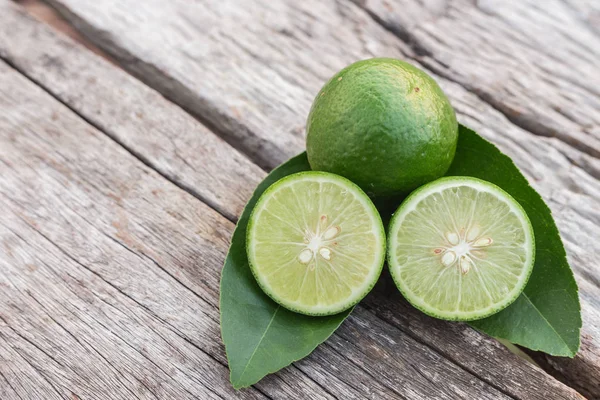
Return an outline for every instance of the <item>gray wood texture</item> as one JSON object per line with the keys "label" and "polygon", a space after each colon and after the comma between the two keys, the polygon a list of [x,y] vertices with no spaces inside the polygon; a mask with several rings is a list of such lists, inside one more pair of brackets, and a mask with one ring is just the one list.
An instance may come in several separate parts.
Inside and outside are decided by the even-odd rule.
{"label": "gray wood texture", "polygon": [[512,157],[552,208],[580,285],[584,319],[582,352],[573,360],[549,358],[540,353],[534,357],[559,377],[573,383],[581,392],[600,397],[600,275],[594,257],[600,249],[600,161],[598,152],[600,109],[598,96],[600,53],[597,28],[598,2],[578,2],[576,6],[558,1],[531,2],[355,1],[205,1],[193,3],[184,0],[144,2],[146,6],[131,14],[134,0],[81,2],[74,0],[48,0],[94,42],[119,60],[129,71],[185,108],[261,166],[270,168],[302,149],[304,123],[312,98],[326,79],[339,69],[357,59],[378,56],[390,56],[410,60],[433,73],[449,96],[462,121],[484,135]]}
{"label": "gray wood texture", "polygon": [[[260,79],[213,91],[200,101],[195,91],[167,75],[177,63],[175,57],[164,71],[128,53],[112,51],[126,67],[206,122],[211,131],[153,90],[68,40],[61,39],[4,0],[0,2],[0,57],[11,66],[1,64],[0,150],[7,171],[0,179],[0,200],[7,211],[2,216],[0,257],[8,272],[1,282],[7,289],[0,311],[0,351],[5,362],[0,364],[0,393],[12,398],[44,398],[76,396],[83,398],[293,397],[339,398],[578,398],[575,392],[505,350],[501,345],[463,325],[433,320],[411,309],[385,280],[332,338],[306,359],[259,383],[256,388],[235,393],[229,387],[218,327],[218,275],[235,217],[264,172],[217,136],[224,137],[254,160],[270,160],[271,151],[294,153],[300,148],[277,149],[271,140],[282,112],[302,129],[304,109],[328,73],[342,66],[314,60],[323,73],[304,72],[308,86],[296,89],[300,97],[289,104],[291,111],[277,108],[288,99],[286,85],[265,90],[275,103],[250,96],[260,91]],[[458,84],[446,81],[463,120],[495,141],[517,161],[555,209],[563,212],[564,224],[573,216],[598,218],[590,196],[598,196],[597,181],[570,159],[595,162],[560,140],[532,136]],[[301,64],[311,59],[291,51],[297,31],[290,14],[289,32],[275,34],[285,55],[278,64],[268,57],[254,65],[214,57],[242,69],[234,74],[268,74],[275,83],[283,61]],[[342,4],[342,8],[370,30],[368,41],[389,40],[387,51],[397,51],[401,43],[356,6]],[[249,118],[266,118],[257,136],[242,144],[234,134],[238,126],[250,126]],[[592,260],[590,249],[578,249],[579,230],[560,223],[575,241],[567,251]],[[593,300],[594,282],[580,277]],[[558,191],[565,182],[585,189]],[[218,10],[220,18],[236,9],[231,5]],[[192,48],[212,45],[198,37]],[[578,271],[594,268],[581,259]],[[257,38],[266,32],[246,26]],[[104,33],[100,40],[129,32]],[[594,324],[593,302],[586,315]],[[597,219],[586,225],[593,235]],[[315,37],[308,42],[315,47],[323,38]],[[368,56],[355,48],[355,57]],[[206,75],[195,76],[199,86]],[[183,57],[181,64],[196,65]],[[279,136],[294,136],[281,129]],[[541,156],[533,161],[529,153]],[[175,37],[170,45],[179,46]]]}
{"label": "gray wood texture", "polygon": [[449,1],[395,2],[384,0],[354,0],[385,27],[408,42],[420,63],[440,75],[459,84],[505,115],[511,122],[535,134],[557,138],[596,158],[600,158],[600,75],[597,70],[600,65],[600,36],[593,30],[594,23],[585,17],[600,13],[600,3],[587,2],[591,9],[579,10],[563,0],[483,1],[474,2],[467,0]]}
{"label": "gray wood texture", "polygon": [[[190,170],[181,174],[184,178],[165,178],[164,167],[141,159],[95,126],[103,124],[116,135],[126,133],[118,128],[134,121],[146,128],[127,132],[142,139],[142,135],[162,137],[163,125],[171,124],[173,129],[186,127],[174,121],[193,119],[142,84],[84,50],[59,38],[3,2],[1,56],[15,67],[2,64],[0,75],[3,113],[0,122],[2,161],[6,169],[1,186],[3,208],[8,211],[2,220],[4,251],[1,256],[6,266],[3,318],[6,347],[16,352],[36,371],[23,380],[20,359],[8,356],[3,377],[21,398],[30,398],[49,391],[63,397],[72,393],[81,398],[192,398],[231,397],[218,330],[218,274],[233,224],[172,182],[198,182],[210,189],[219,185]],[[237,392],[238,396],[285,398],[307,395],[316,398],[350,397],[471,398],[526,398],[544,391],[547,396],[576,398],[577,394],[484,337],[484,346],[499,358],[494,362],[497,375],[508,364],[515,369],[501,379],[486,381],[436,350],[378,318],[366,308],[360,308],[336,335],[306,360],[260,383],[255,390]],[[214,148],[202,155],[205,163],[220,163],[233,149],[199,125],[185,134],[192,141],[212,141]],[[146,109],[169,119],[140,122],[125,93],[161,107]],[[242,158],[238,167],[224,173],[239,172],[238,180],[252,188],[265,173],[250,177],[240,172],[254,168]],[[134,113],[104,114],[89,102],[116,103]],[[536,388],[512,389],[527,374]],[[164,150],[168,155],[190,145],[185,141]],[[73,91],[61,91],[72,79],[79,83]],[[75,73],[83,65],[93,66],[83,76]],[[150,154],[151,149],[141,146],[139,152]],[[104,85],[114,90],[101,92]]]}

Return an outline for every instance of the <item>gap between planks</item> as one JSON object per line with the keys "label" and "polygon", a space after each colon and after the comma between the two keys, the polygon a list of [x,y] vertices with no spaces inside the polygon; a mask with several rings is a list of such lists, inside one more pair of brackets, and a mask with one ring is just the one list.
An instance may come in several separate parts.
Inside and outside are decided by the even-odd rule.
{"label": "gap between planks", "polygon": [[[7,58],[0,55],[0,60],[2,60],[15,70],[38,86],[90,125],[107,136],[144,164],[181,189],[187,192],[209,206],[235,225],[239,216],[225,210],[218,204],[199,193],[191,186],[182,181],[170,177],[159,168],[149,159],[129,146],[117,137],[71,106],[49,88],[21,69]],[[52,7],[38,0],[10,0],[22,5],[23,9],[33,17],[48,25],[55,30],[65,35],[124,71],[134,78],[139,79],[121,67],[120,63],[95,45],[71,26],[69,22],[65,19]],[[193,113],[187,113],[196,119],[216,136],[220,137],[224,136],[213,129]],[[242,150],[243,155],[248,156]]]}
{"label": "gap between planks", "polygon": [[[141,80],[141,77],[134,75],[121,65],[119,61],[97,46],[83,34],[78,31],[75,27],[54,8],[40,0],[11,0],[22,6],[25,11],[35,18],[47,24],[54,29],[66,35],[78,43],[110,62],[115,66],[124,70],[134,77]],[[193,117],[210,130],[216,135],[227,141],[232,147],[241,152],[244,156],[249,157],[245,147],[241,146],[237,141],[228,140],[228,135],[224,134],[219,128],[201,115],[185,107],[185,102],[179,102],[169,99],[187,111],[189,115]],[[226,212],[222,213],[232,222],[237,222],[238,216]],[[267,173],[270,169],[263,166],[255,159],[250,158],[252,162]],[[182,189],[193,192],[193,188],[189,187]],[[213,204],[215,209],[220,212],[218,204]],[[145,162],[143,156],[137,154],[138,158]],[[145,82],[149,87],[154,87]],[[136,153],[127,149],[134,154]]]}

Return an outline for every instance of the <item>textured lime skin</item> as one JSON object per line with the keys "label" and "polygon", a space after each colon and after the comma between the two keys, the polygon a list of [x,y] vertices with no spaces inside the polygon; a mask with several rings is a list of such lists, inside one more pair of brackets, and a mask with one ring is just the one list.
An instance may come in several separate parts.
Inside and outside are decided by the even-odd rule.
{"label": "textured lime skin", "polygon": [[313,103],[307,122],[307,154],[312,169],[340,174],[353,181],[371,196],[386,196],[407,193],[419,186],[443,176],[448,169],[454,157],[458,136],[458,126],[455,113],[446,96],[434,80],[421,70],[403,61],[386,58],[378,58],[356,62],[337,73],[321,90]]}

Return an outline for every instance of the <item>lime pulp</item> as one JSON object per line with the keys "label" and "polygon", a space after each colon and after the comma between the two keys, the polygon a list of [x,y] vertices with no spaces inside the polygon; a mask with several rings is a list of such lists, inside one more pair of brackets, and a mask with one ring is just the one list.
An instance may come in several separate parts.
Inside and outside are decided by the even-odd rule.
{"label": "lime pulp", "polygon": [[369,292],[379,277],[385,257],[385,235],[380,216],[369,198],[359,187],[343,177],[323,172],[301,172],[284,178],[274,184],[261,196],[254,209],[249,222],[247,237],[247,252],[251,270],[262,290],[275,301],[290,310],[309,315],[331,315],[352,307]]}
{"label": "lime pulp", "polygon": [[517,298],[524,288],[533,268],[535,249],[533,230],[525,212],[518,202],[500,188],[486,181],[465,177],[450,177],[439,179],[416,190],[401,205],[390,223],[388,246],[388,259],[391,273],[399,289],[411,304],[431,316],[451,320],[475,320],[491,315],[505,308]]}

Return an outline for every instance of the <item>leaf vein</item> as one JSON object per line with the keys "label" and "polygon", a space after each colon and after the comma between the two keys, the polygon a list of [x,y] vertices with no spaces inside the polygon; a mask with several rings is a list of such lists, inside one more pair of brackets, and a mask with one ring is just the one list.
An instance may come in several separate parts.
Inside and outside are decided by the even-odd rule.
{"label": "leaf vein", "polygon": [[265,330],[263,334],[257,343],[257,344],[247,363],[238,380],[238,382],[242,380],[247,369],[261,344],[265,337],[277,314],[277,313],[281,307],[282,306],[278,305]]}
{"label": "leaf vein", "polygon": [[561,334],[557,332],[553,325],[550,323],[544,315],[530,299],[528,295],[524,293],[523,292],[523,296],[539,314],[543,320],[544,320],[551,329],[560,339],[569,352],[569,353],[573,353],[572,352],[569,346]]}

